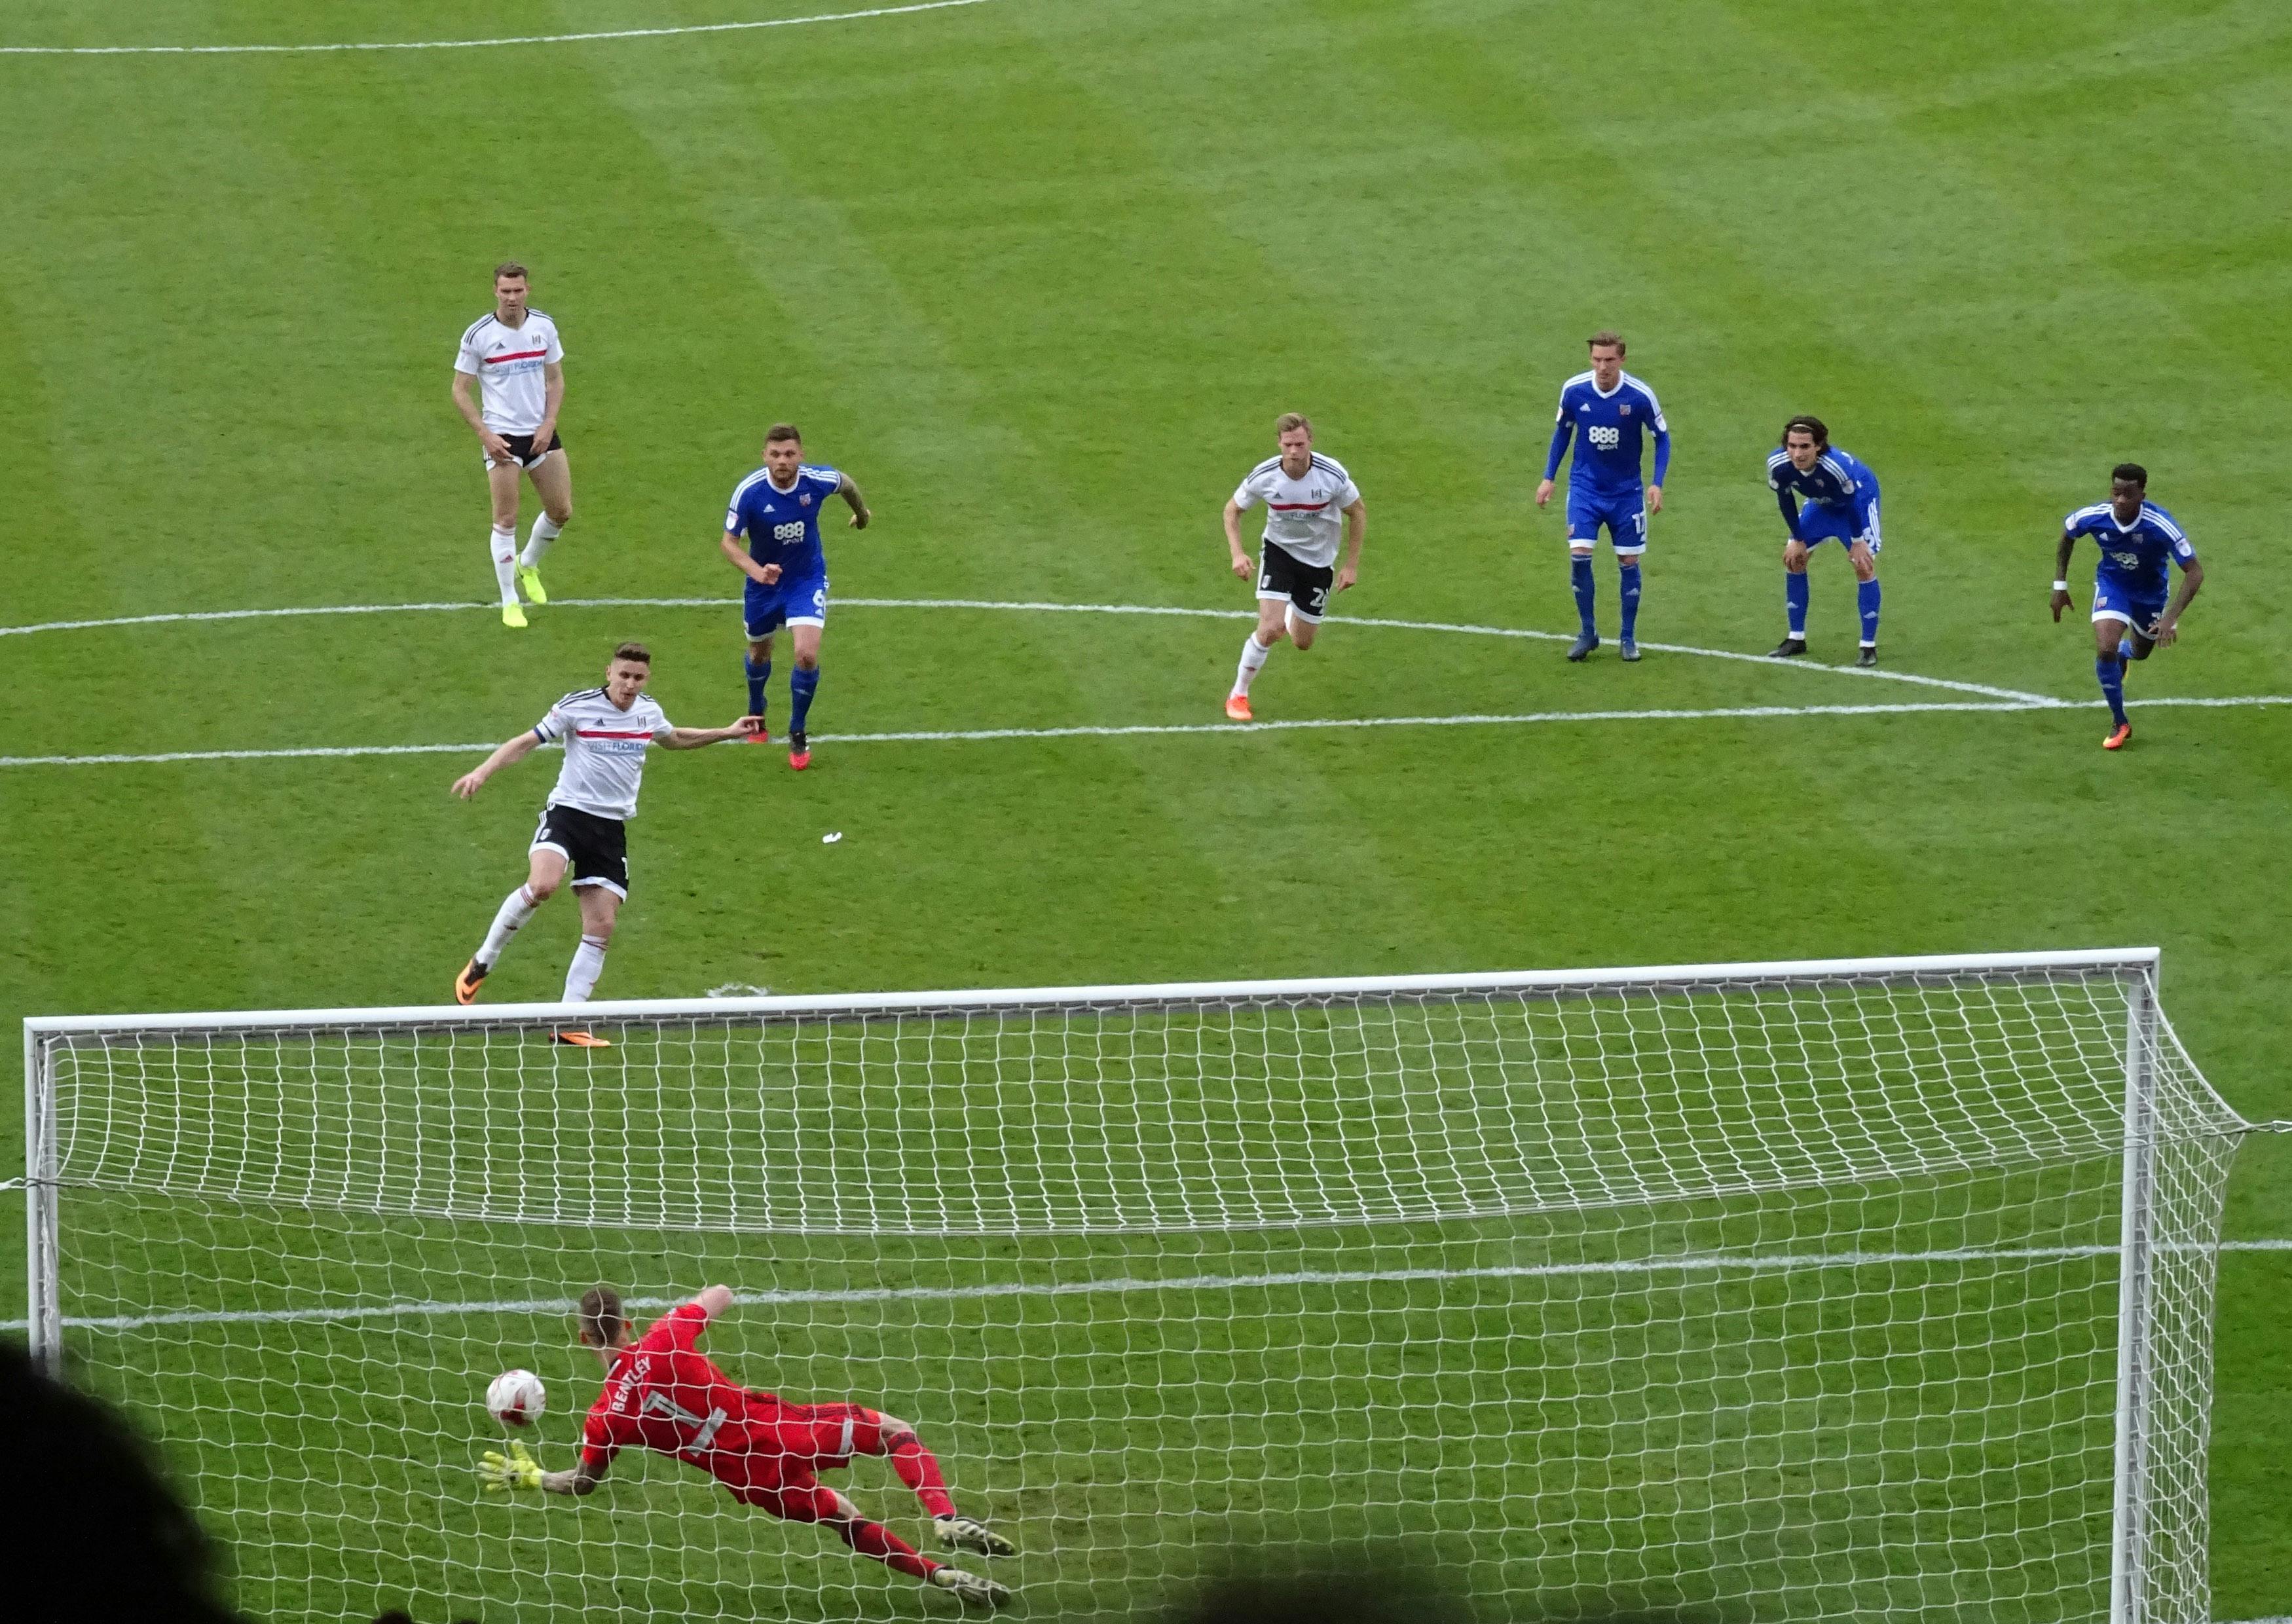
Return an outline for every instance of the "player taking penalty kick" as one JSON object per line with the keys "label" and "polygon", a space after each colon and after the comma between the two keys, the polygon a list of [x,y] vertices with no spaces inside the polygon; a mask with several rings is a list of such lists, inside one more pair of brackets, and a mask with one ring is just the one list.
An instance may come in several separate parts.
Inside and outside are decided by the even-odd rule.
{"label": "player taking penalty kick", "polygon": [[[522,759],[545,742],[563,741],[566,756],[529,850],[529,878],[504,900],[482,942],[455,982],[456,1002],[470,1005],[510,941],[571,874],[580,904],[582,935],[563,985],[562,1002],[587,1001],[599,978],[629,881],[625,825],[635,813],[646,750],[654,743],[669,749],[694,748],[750,735],[756,726],[752,717],[716,730],[675,727],[643,690],[650,675],[650,654],[642,643],[627,642],[614,650],[603,686],[571,692],[557,701],[537,724],[504,743],[480,766],[454,781],[451,791],[464,801],[474,796],[494,773]],[[564,1030],[558,1039],[585,1046],[605,1046],[590,1034]]]}
{"label": "player taking penalty kick", "polygon": [[[464,330],[456,359],[452,393],[456,408],[481,442],[493,512],[488,553],[494,562],[504,625],[518,629],[527,626],[519,591],[537,606],[548,602],[537,570],[542,558],[572,516],[570,474],[556,424],[564,393],[562,344],[552,319],[528,307],[529,281],[525,267],[512,261],[497,267],[494,281],[496,308]],[[516,546],[521,470],[530,479],[543,505],[521,555]],[[482,409],[470,399],[473,377],[482,396]]]}
{"label": "player taking penalty kick", "polygon": [[[2066,571],[2078,538],[2090,536],[2101,548],[2091,617],[2096,651],[2095,674],[2112,715],[2112,725],[2102,747],[2120,750],[2132,734],[2125,709],[2123,682],[2127,661],[2146,659],[2155,648],[2173,642],[2178,620],[2202,585],[2204,571],[2192,546],[2168,511],[2146,500],[2146,470],[2128,462],[2112,470],[2110,501],[2079,509],[2068,516],[2058,545],[2051,607],[2054,622],[2073,607]],[[2165,601],[2170,569],[2175,563],[2182,570],[2182,584],[2169,604]]]}
{"label": "player taking penalty kick", "polygon": [[[1291,412],[1277,419],[1279,454],[1251,471],[1224,506],[1223,521],[1233,572],[1244,581],[1256,574],[1259,620],[1246,642],[1224,713],[1234,721],[1251,721],[1250,689],[1274,646],[1286,635],[1301,652],[1311,647],[1331,590],[1343,591],[1356,584],[1365,530],[1365,508],[1360,494],[1342,465],[1313,450],[1311,424],[1303,416]],[[1240,515],[1261,502],[1268,507],[1259,560],[1253,563],[1240,540]],[[1345,562],[1336,566],[1341,521],[1345,543]]]}
{"label": "player taking penalty kick", "polygon": [[1016,1554],[1009,1539],[955,1509],[937,1461],[908,1421],[855,1403],[796,1404],[736,1385],[694,1345],[707,1326],[732,1304],[731,1289],[716,1284],[662,1316],[640,1336],[634,1335],[617,1291],[601,1285],[584,1295],[578,1309],[578,1340],[596,1351],[607,1371],[603,1390],[587,1415],[578,1463],[570,1469],[545,1472],[521,1444],[483,1456],[479,1475],[488,1490],[535,1489],[561,1495],[585,1496],[597,1489],[619,1450],[637,1445],[697,1466],[720,1482],[735,1499],[786,1521],[825,1524],[855,1551],[977,1606],[1000,1607],[1013,1596],[1002,1584],[927,1557],[817,1478],[819,1472],[845,1468],[855,1455],[883,1456],[916,1497],[943,1546],[995,1557]]}

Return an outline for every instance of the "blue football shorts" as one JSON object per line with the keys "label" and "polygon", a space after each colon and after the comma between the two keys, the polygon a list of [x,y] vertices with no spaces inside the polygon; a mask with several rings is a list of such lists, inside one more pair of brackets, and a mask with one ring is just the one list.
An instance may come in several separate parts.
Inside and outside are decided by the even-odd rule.
{"label": "blue football shorts", "polygon": [[1580,490],[1571,482],[1567,505],[1567,537],[1571,550],[1594,545],[1602,527],[1606,528],[1613,551],[1619,556],[1635,556],[1646,551],[1646,513],[1643,490],[1605,495]]}
{"label": "blue football shorts", "polygon": [[744,629],[750,641],[762,640],[784,625],[824,626],[829,596],[829,582],[824,571],[797,575],[785,574],[770,587],[750,580],[744,594],[743,610]]}
{"label": "blue football shorts", "polygon": [[2164,611],[2167,599],[2163,596],[2138,596],[2129,592],[2122,583],[2098,577],[2095,581],[2091,618],[2092,621],[2114,620],[2127,625],[2146,635]]}
{"label": "blue football shorts", "polygon": [[1807,502],[1801,505],[1800,526],[1802,539],[1810,549],[1826,541],[1836,540],[1847,546],[1858,539],[1866,543],[1874,555],[1882,550],[1879,503],[1875,496],[1865,508],[1856,509],[1827,503]]}

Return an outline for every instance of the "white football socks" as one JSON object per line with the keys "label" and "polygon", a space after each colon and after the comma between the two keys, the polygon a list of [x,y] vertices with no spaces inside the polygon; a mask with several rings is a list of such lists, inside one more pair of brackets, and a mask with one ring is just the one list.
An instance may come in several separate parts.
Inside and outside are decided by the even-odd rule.
{"label": "white football socks", "polygon": [[521,564],[529,568],[537,568],[551,545],[562,531],[563,527],[550,519],[545,512],[537,517],[532,526],[528,542],[520,559]]}
{"label": "white football socks", "polygon": [[1247,695],[1255,676],[1263,667],[1271,651],[1271,648],[1259,642],[1254,631],[1246,639],[1232,692],[1237,695]]}
{"label": "white football socks", "polygon": [[503,603],[506,605],[519,602],[516,581],[517,547],[514,529],[496,528],[490,533],[489,546]]}
{"label": "white football socks", "polygon": [[477,954],[478,962],[490,970],[513,934],[532,917],[537,907],[524,885],[520,885],[504,901]]}
{"label": "white football socks", "polygon": [[584,934],[570,964],[562,995],[562,1001],[571,1003],[587,1000],[601,974],[606,949],[605,940]]}

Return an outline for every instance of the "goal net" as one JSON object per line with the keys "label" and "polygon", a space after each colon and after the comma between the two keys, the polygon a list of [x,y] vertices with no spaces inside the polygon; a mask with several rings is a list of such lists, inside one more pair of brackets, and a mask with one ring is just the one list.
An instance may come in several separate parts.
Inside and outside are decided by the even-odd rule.
{"label": "goal net", "polygon": [[[538,1371],[550,1409],[527,1435],[545,1468],[568,1466],[601,1372],[569,1317],[587,1286],[618,1286],[640,1321],[716,1281],[738,1294],[702,1345],[736,1380],[799,1403],[852,1400],[909,1419],[944,1466],[956,1504],[1018,1543],[992,1570],[1037,1617],[1128,1614],[1228,1569],[1405,1568],[1478,1618],[1682,1607],[1720,1617],[2207,1620],[2206,1465],[2215,1232],[2241,1121],[2196,1071],[2157,1008],[2153,951],[1418,979],[589,1006],[607,1049],[553,1045],[547,1007],[38,1020],[27,1027],[33,1345],[157,1437],[256,1616],[849,1618],[928,1616],[955,1604],[807,1527],[742,1506],[686,1462],[631,1450],[591,1498],[480,1494],[474,1465],[503,1439],[481,1397],[504,1368]],[[826,1480],[934,1555],[928,1518],[880,1458]]]}

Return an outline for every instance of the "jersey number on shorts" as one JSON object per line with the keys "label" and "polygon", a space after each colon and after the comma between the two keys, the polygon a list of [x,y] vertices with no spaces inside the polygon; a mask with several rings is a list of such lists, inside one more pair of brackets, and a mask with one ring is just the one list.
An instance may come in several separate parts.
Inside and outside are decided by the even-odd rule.
{"label": "jersey number on shorts", "polygon": [[693,1434],[680,1452],[696,1457],[707,1451],[715,1435],[729,1417],[721,1408],[713,1408],[706,1418],[689,1411],[656,1390],[646,1393],[642,1407],[645,1412],[662,1416],[679,1425],[695,1429]]}

